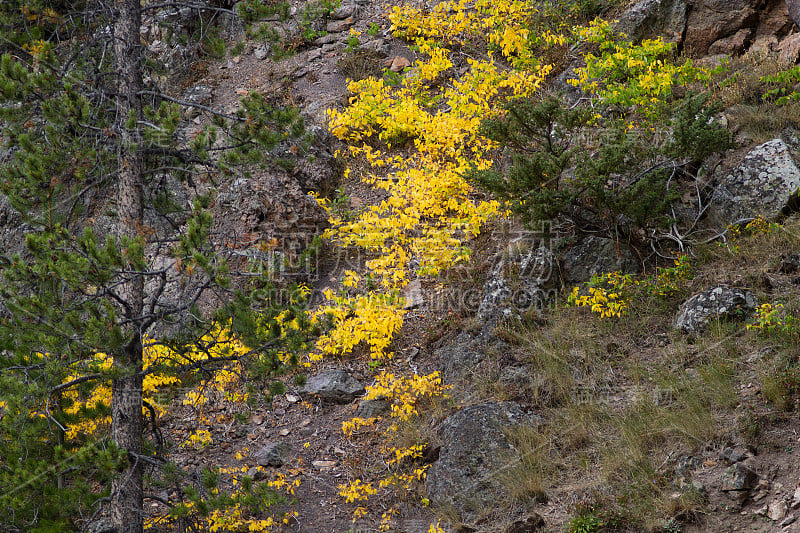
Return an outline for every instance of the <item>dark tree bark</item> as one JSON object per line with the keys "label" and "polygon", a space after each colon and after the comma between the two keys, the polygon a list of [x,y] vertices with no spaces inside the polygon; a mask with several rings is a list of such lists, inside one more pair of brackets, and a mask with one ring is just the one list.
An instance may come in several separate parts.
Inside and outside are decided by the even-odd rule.
{"label": "dark tree bark", "polygon": [[[129,464],[111,486],[111,517],[118,531],[137,533],[143,531],[142,500],[142,478],[143,466],[140,459],[142,451],[142,386],[143,382],[142,365],[143,355],[141,321],[144,298],[144,277],[137,272],[136,259],[129,257],[127,272],[122,275],[119,293],[124,304],[120,312],[125,342],[122,352],[114,355],[114,366],[119,375],[112,381],[112,439],[120,449],[127,450]],[[142,116],[141,91],[143,86],[141,64],[143,54],[140,41],[141,9],[139,0],[116,0],[115,7],[117,12],[114,29],[114,58],[117,81],[117,133],[120,138],[118,159],[120,168],[116,199],[118,214],[117,238],[121,248],[125,251],[125,243],[140,237],[143,220],[143,194],[142,190],[143,158],[139,127]]]}

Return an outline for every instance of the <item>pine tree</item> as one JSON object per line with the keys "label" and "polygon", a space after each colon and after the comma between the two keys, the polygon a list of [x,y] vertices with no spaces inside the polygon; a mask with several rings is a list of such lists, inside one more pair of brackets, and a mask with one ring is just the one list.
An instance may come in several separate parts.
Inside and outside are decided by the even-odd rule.
{"label": "pine tree", "polygon": [[[139,30],[148,3],[137,0],[13,0],[0,6],[0,117],[4,152],[0,157],[0,188],[24,223],[25,247],[7,259],[2,269],[0,335],[0,527],[5,530],[64,531],[105,508],[117,531],[142,532],[142,471],[149,458],[143,449],[143,350],[146,336],[167,325],[181,330],[183,343],[203,333],[181,321],[188,316],[197,328],[209,327],[196,306],[210,289],[230,289],[228,263],[211,241],[210,196],[197,192],[189,213],[181,213],[166,184],[210,174],[231,173],[239,162],[258,163],[279,141],[303,134],[302,122],[295,111],[271,108],[263,98],[248,96],[236,116],[218,115],[190,144],[179,137],[181,103],[144,84],[147,60]],[[90,420],[110,410],[112,421],[110,437],[66,439],[66,428],[80,419]],[[101,381],[111,381],[111,403],[69,414],[70,393],[82,394]],[[165,289],[170,282],[181,288],[178,296],[167,297]],[[105,369],[98,353],[113,357],[113,367]],[[166,264],[153,263],[168,250],[170,259]],[[179,235],[174,229],[182,223],[186,229]],[[244,295],[230,301],[249,303]],[[243,310],[228,306],[240,318]]]}

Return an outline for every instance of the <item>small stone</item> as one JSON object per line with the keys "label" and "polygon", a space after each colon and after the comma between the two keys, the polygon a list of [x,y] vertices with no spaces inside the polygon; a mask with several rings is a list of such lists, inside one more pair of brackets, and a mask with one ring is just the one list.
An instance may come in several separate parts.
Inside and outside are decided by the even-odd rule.
{"label": "small stone", "polygon": [[237,88],[235,91],[236,94],[240,96],[245,96],[249,94],[249,92],[247,89],[243,88]]}
{"label": "small stone", "polygon": [[756,486],[758,479],[758,475],[742,463],[736,463],[725,471],[723,479],[723,484],[721,489],[723,492],[736,491],[748,491]]}
{"label": "small stone", "polygon": [[285,397],[288,402],[293,403],[297,403],[300,399],[299,397],[292,394],[286,394],[286,396]]}
{"label": "small stone", "polygon": [[266,59],[269,54],[269,49],[266,45],[262,44],[255,48],[253,53],[255,58],[260,61]]}
{"label": "small stone", "polygon": [[263,416],[259,415],[253,415],[251,419],[251,423],[255,425],[260,425],[263,421]]}
{"label": "small stone", "polygon": [[326,470],[332,468],[336,465],[336,461],[328,460],[315,460],[317,461],[312,461],[312,465],[322,470]]}
{"label": "small stone", "polygon": [[401,72],[403,69],[411,66],[410,60],[402,56],[396,56],[392,61],[389,69],[393,72]]}
{"label": "small stone", "polygon": [[376,417],[390,410],[390,405],[387,401],[379,399],[373,400],[364,400],[359,403],[355,413],[356,417],[367,419]]}
{"label": "small stone", "polygon": [[777,500],[769,504],[767,513],[767,517],[774,521],[782,520],[786,516],[787,510],[787,503],[782,499]]}
{"label": "small stone", "polygon": [[307,426],[311,423],[311,419],[309,418],[305,418],[304,420],[300,422],[300,426],[303,427]]}
{"label": "small stone", "polygon": [[353,25],[355,21],[353,17],[349,17],[342,20],[336,20],[327,22],[326,30],[330,33],[340,33],[346,31]]}
{"label": "small stone", "polygon": [[286,428],[279,430],[279,435],[281,436],[285,436],[289,435],[290,431],[290,429]]}
{"label": "small stone", "polygon": [[337,446],[336,447],[335,445],[333,450],[335,454],[340,455],[345,455],[346,453],[344,450]]}
{"label": "small stone", "polygon": [[422,285],[420,280],[414,280],[408,284],[404,290],[405,303],[403,308],[407,310],[419,307],[424,304],[424,297],[422,291]]}

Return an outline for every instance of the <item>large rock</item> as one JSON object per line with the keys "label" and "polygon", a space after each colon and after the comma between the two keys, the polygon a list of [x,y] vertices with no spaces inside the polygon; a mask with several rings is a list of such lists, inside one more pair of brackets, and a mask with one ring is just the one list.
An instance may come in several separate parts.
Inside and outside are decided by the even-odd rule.
{"label": "large rock", "polygon": [[773,219],[796,209],[798,200],[797,195],[800,184],[800,171],[791,154],[789,147],[780,139],[774,139],[752,149],[738,166],[720,180],[711,198],[715,221],[722,227],[759,216],[768,219]]}
{"label": "large rock", "polygon": [[730,55],[740,54],[750,45],[754,31],[750,28],[746,28],[740,30],[730,37],[720,39],[711,44],[707,52],[713,56],[721,54]]}
{"label": "large rock", "polygon": [[716,54],[737,54],[743,52],[751,42],[759,43],[759,48],[763,49],[768,37],[776,42],[788,34],[793,26],[792,17],[796,22],[800,17],[800,2],[777,0],[640,0],[620,16],[614,28],[627,34],[632,42],[638,42],[646,38],[662,37],[667,41],[681,44],[688,55],[698,58]]}
{"label": "large rock", "polygon": [[797,63],[800,58],[800,33],[796,33],[788,36],[779,43],[778,47],[779,61],[780,65],[787,68]]}
{"label": "large rock", "polygon": [[687,5],[686,0],[641,0],[621,15],[614,28],[626,34],[631,41],[638,42],[647,38],[663,37],[668,42],[680,42],[683,37],[683,32],[686,25]]}
{"label": "large rock", "polygon": [[341,161],[333,156],[333,148],[337,141],[326,128],[313,126],[309,128],[309,133],[313,135],[314,139],[310,154],[296,162],[292,170],[292,176],[304,192],[312,191],[322,196],[327,196],[333,193],[340,180],[343,170],[343,165]]}
{"label": "large rock", "polygon": [[595,275],[619,271],[625,274],[634,274],[640,272],[640,263],[628,247],[611,239],[594,236],[590,236],[583,241],[566,252],[562,259],[562,270],[565,282],[572,283],[580,283],[588,281]]}
{"label": "large rock", "polygon": [[724,492],[739,491],[748,491],[754,488],[758,481],[758,476],[750,467],[743,463],[739,462],[734,464],[725,471],[722,478],[722,483],[720,490]]}
{"label": "large rock", "polygon": [[327,225],[327,217],[314,198],[303,191],[295,178],[276,170],[264,172],[251,178],[240,178],[227,185],[218,196],[213,210],[214,220],[214,233],[221,240],[218,244],[221,249],[232,250],[238,261],[231,261],[235,271],[248,271],[271,272],[276,279],[292,275],[304,275],[314,268],[315,257],[303,258],[302,254]]}
{"label": "large rock", "polygon": [[332,401],[338,403],[348,403],[365,392],[364,386],[354,378],[342,370],[328,370],[309,378],[306,383],[299,391],[302,394],[308,394],[316,396],[322,399]]}
{"label": "large rock", "polygon": [[502,477],[519,462],[519,454],[506,436],[508,429],[524,424],[537,424],[541,421],[524,413],[517,404],[508,402],[487,402],[465,408],[443,421],[436,430],[442,442],[439,458],[430,468],[426,480],[426,494],[434,505],[450,509],[459,515],[461,522],[470,523],[482,514],[500,510],[508,503],[510,496]]}
{"label": "large rock", "polygon": [[707,325],[710,320],[721,318],[743,318],[751,313],[757,307],[757,300],[751,292],[745,290],[723,286],[717,286],[692,296],[682,305],[674,323],[674,328],[687,333],[696,333],[702,331]]}
{"label": "large rock", "polygon": [[483,294],[477,312],[477,319],[491,329],[505,319],[518,318],[520,313],[532,308],[541,308],[553,295],[560,286],[560,271],[557,259],[550,249],[542,246],[531,249],[512,243],[509,250],[505,251],[504,256],[492,270],[483,288]]}
{"label": "large rock", "polygon": [[254,457],[257,463],[261,466],[265,466],[279,467],[285,464],[290,458],[292,454],[292,448],[288,443],[282,442],[271,442],[263,447],[255,453]]}
{"label": "large rock", "polygon": [[708,54],[709,46],[716,41],[733,35],[743,28],[755,28],[759,20],[759,1],[753,0],[698,0],[693,6],[688,16],[686,25],[684,49],[690,57],[702,57]]}
{"label": "large rock", "polygon": [[800,0],[785,0],[788,9],[788,13],[790,17],[796,25],[800,27]]}
{"label": "large rock", "polygon": [[451,383],[455,380],[464,377],[465,374],[475,370],[479,364],[485,357],[485,349],[483,344],[477,338],[466,332],[462,332],[454,339],[435,351],[434,355],[437,361],[437,367],[442,369],[446,381]]}
{"label": "large rock", "polygon": [[759,22],[757,31],[759,36],[764,35],[769,35],[780,38],[788,34],[794,25],[789,12],[786,0],[769,0],[766,6],[760,9],[759,16]]}

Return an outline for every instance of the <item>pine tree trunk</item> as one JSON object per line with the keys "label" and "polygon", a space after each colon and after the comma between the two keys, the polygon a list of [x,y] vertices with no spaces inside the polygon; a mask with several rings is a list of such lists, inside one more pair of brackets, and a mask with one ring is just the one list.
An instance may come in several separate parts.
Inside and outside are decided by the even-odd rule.
{"label": "pine tree trunk", "polygon": [[[114,354],[114,367],[120,374],[112,383],[112,439],[120,449],[127,450],[129,463],[112,485],[111,500],[111,517],[117,530],[121,532],[140,533],[143,529],[143,498],[142,479],[143,465],[139,458],[142,452],[142,333],[139,329],[143,307],[144,289],[142,275],[126,273],[120,279],[119,293],[126,306],[120,310],[120,316],[126,320],[124,331],[127,341],[120,353]],[[132,238],[139,236],[143,220],[142,176],[143,162],[138,125],[142,115],[140,93],[143,84],[141,66],[143,50],[140,42],[141,10],[139,0],[115,0],[114,46],[115,68],[117,79],[117,132],[119,139],[118,161],[120,169],[117,193],[118,226],[116,230],[118,242],[127,237]],[[130,264],[126,270],[133,271],[134,266]]]}

